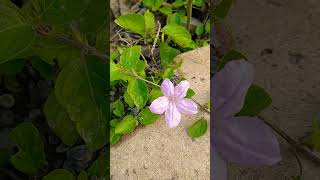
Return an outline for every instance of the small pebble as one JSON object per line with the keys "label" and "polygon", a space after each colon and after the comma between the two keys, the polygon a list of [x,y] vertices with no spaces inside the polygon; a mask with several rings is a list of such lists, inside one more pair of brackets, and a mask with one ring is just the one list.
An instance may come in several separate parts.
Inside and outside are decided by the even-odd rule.
{"label": "small pebble", "polygon": [[42,117],[42,111],[39,109],[33,109],[29,111],[28,121],[29,119],[29,121],[33,121],[41,117]]}
{"label": "small pebble", "polygon": [[85,161],[87,162],[91,160],[93,153],[89,151],[87,147],[85,146],[87,145],[78,145],[80,146],[76,146],[70,149],[67,153],[68,160],[69,159],[71,159],[81,161]]}
{"label": "small pebble", "polygon": [[60,143],[59,137],[58,139],[57,137],[53,135],[49,135],[48,140],[49,144],[54,145],[56,145]]}
{"label": "small pebble", "polygon": [[15,101],[14,97],[10,94],[4,94],[0,96],[0,105],[1,107],[8,108],[8,109],[14,106],[15,102]]}
{"label": "small pebble", "polygon": [[1,115],[0,113],[0,124],[5,125],[12,125],[16,122],[14,122],[14,117],[15,117],[13,112],[9,110],[3,110],[5,111],[0,111]]}
{"label": "small pebble", "polygon": [[70,148],[66,145],[62,143],[56,148],[56,152],[59,153],[64,153],[68,151],[69,149]]}

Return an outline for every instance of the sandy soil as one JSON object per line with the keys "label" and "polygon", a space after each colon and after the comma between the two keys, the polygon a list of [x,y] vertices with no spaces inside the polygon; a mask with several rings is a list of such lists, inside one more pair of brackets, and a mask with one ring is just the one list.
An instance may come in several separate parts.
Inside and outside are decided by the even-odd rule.
{"label": "sandy soil", "polygon": [[[293,137],[298,139],[304,136],[306,132],[310,131],[311,121],[314,114],[319,114],[320,96],[320,15],[320,1],[316,0],[242,0],[237,2],[231,11],[231,15],[227,22],[230,24],[236,39],[236,47],[242,51],[256,67],[256,82],[266,88],[271,94],[273,98],[273,102],[272,106],[262,114],[266,118],[274,124],[280,127]],[[286,180],[298,174],[298,166],[294,157],[290,152],[285,142],[281,141],[281,145],[283,157],[283,161],[272,167],[268,167],[257,170],[244,168],[240,168],[235,165],[230,165],[230,180]],[[308,159],[302,158],[304,174],[303,180],[320,180],[320,167],[310,162]]]}

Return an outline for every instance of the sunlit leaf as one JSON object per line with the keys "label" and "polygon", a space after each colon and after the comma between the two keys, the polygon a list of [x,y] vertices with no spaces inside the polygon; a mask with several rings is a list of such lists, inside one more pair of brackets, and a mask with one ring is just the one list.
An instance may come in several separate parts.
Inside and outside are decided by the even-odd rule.
{"label": "sunlit leaf", "polygon": [[197,138],[202,136],[206,133],[208,128],[207,121],[203,118],[195,122],[192,126],[187,129],[188,135],[193,138]]}

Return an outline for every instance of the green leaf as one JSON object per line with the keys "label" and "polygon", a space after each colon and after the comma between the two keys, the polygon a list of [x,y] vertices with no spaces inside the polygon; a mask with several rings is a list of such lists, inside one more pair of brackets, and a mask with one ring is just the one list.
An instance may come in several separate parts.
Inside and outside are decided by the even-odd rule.
{"label": "green leaf", "polygon": [[75,124],[71,120],[68,113],[67,113],[66,109],[57,102],[54,92],[49,95],[49,96],[45,104],[44,109],[44,113],[46,117],[47,122],[49,126],[57,136],[61,139],[63,143],[70,146],[74,145],[79,138],[79,136],[77,132]]}
{"label": "green leaf", "polygon": [[187,3],[183,0],[178,0],[174,1],[171,5],[176,8],[178,8],[183,6]]}
{"label": "green leaf", "polygon": [[53,66],[42,60],[38,57],[34,57],[30,60],[32,64],[32,67],[37,70],[40,74],[48,80],[53,80],[55,76],[55,72],[54,71]]}
{"label": "green leaf", "polygon": [[57,60],[59,67],[62,68],[69,64],[71,60],[80,59],[80,50],[59,42],[57,40],[50,37],[37,36],[37,37],[32,48],[35,54],[41,58],[44,61],[51,65],[55,65],[55,60]]}
{"label": "green leaf", "polygon": [[106,61],[93,56],[86,56],[79,60],[75,60],[68,64],[60,73],[56,81],[55,90],[55,94],[58,101],[67,111],[72,121],[75,121],[78,133],[87,144],[88,148],[92,150],[96,150],[102,147],[107,141],[107,113],[109,105],[107,101],[106,94],[108,94],[106,83],[110,83],[107,77],[108,69],[107,63]]}
{"label": "green leaf", "polygon": [[33,41],[36,33],[33,31],[32,26],[27,23],[24,16],[18,7],[9,0],[1,0],[0,7],[0,37],[1,41],[0,48],[0,64],[14,58],[19,59],[27,57],[31,55],[32,53],[29,48]]}
{"label": "green leaf", "polygon": [[117,119],[112,119],[110,122],[111,127],[115,127],[114,128],[119,124],[117,123],[121,122]]}
{"label": "green leaf", "polygon": [[17,144],[19,150],[16,154],[12,156],[10,161],[15,168],[22,172],[26,174],[33,175],[37,174],[41,167],[44,165],[45,161],[44,146],[42,140],[36,127],[33,126],[32,123],[21,123],[11,132],[10,136],[13,142]]}
{"label": "green leaf", "polygon": [[209,111],[211,106],[209,105],[211,104],[210,101],[209,99],[206,105],[206,106]]}
{"label": "green leaf", "polygon": [[171,64],[176,56],[180,54],[180,51],[176,49],[171,47],[167,44],[166,43],[162,43],[160,46],[160,54],[161,62],[165,64]]}
{"label": "green leaf", "polygon": [[193,0],[193,3],[191,3],[195,6],[199,7],[203,7],[205,4],[206,0]]}
{"label": "green leaf", "polygon": [[171,6],[167,5],[164,6],[159,9],[160,12],[166,15],[172,14],[172,10]]}
{"label": "green leaf", "polygon": [[90,2],[87,9],[81,14],[81,16],[78,21],[79,27],[82,32],[87,33],[96,32],[100,29],[108,22],[109,18],[109,13],[106,13],[105,10],[109,8],[108,5],[109,1],[105,0],[90,0]]}
{"label": "green leaf", "polygon": [[185,98],[191,98],[196,94],[194,90],[190,88],[188,90]]}
{"label": "green leaf", "polygon": [[115,132],[115,128],[111,128],[110,131],[110,144],[113,145],[119,142],[119,141],[121,137],[121,135],[120,134],[116,134]]}
{"label": "green leaf", "polygon": [[225,65],[226,64],[230,61],[235,60],[246,59],[246,57],[240,52],[236,50],[233,49],[231,50],[224,54],[225,55],[221,58],[220,62],[217,67],[217,70],[220,71]]}
{"label": "green leaf", "polygon": [[48,174],[41,179],[43,180],[75,180],[75,178],[73,174],[67,170],[65,169],[56,169],[52,171]]}
{"label": "green leaf", "polygon": [[133,70],[131,69],[137,70],[135,69],[139,68],[139,64],[138,64],[140,60],[141,46],[135,46],[128,48],[124,49],[122,53],[121,52],[120,62],[119,62],[122,67],[128,70]]}
{"label": "green leaf", "polygon": [[152,113],[148,107],[146,108],[145,108],[142,110],[141,111],[138,116],[138,119],[141,124],[146,126],[147,125],[153,124],[160,116],[160,115]]}
{"label": "green leaf", "polygon": [[201,119],[195,122],[192,126],[187,129],[188,135],[192,138],[197,138],[202,136],[206,133],[208,128],[207,121],[203,118],[201,118]]}
{"label": "green leaf", "polygon": [[[1,27],[0,25],[0,37],[1,41],[0,46],[0,64],[8,61],[16,57],[25,51],[30,47],[33,42],[35,38],[35,33],[33,30],[31,25],[23,24],[15,24],[15,25],[7,27]],[[0,13],[0,19],[3,18]]]}
{"label": "green leaf", "polygon": [[173,14],[168,15],[167,19],[167,23],[168,25],[171,24],[177,25],[181,25],[181,15],[177,13],[173,13]]}
{"label": "green leaf", "polygon": [[318,118],[316,117],[313,118],[312,127],[312,131],[310,135],[308,136],[304,142],[304,144],[305,144],[311,148],[311,149],[315,151],[320,152],[320,122]]}
{"label": "green leaf", "polygon": [[163,96],[163,94],[160,88],[156,87],[157,88],[153,88],[150,93],[149,100],[149,102],[151,102],[158,98],[158,97]]}
{"label": "green leaf", "polygon": [[163,80],[167,78],[169,79],[173,79],[172,78],[174,75],[174,69],[172,68],[166,68],[163,73],[162,76],[162,78]]}
{"label": "green leaf", "polygon": [[163,29],[163,33],[167,35],[171,38],[173,39],[173,41],[183,48],[195,48],[195,45],[191,37],[191,35],[189,31],[184,27],[178,25],[172,24],[168,24],[170,25],[166,25]]}
{"label": "green leaf", "polygon": [[201,23],[197,25],[196,30],[196,34],[197,36],[201,36],[204,32],[204,28],[205,29],[203,24]]}
{"label": "green leaf", "polygon": [[137,122],[135,118],[131,115],[128,115],[124,117],[120,123],[118,123],[117,127],[115,129],[115,133],[118,134],[128,134],[133,132],[136,126]]}
{"label": "green leaf", "polygon": [[220,21],[225,19],[228,14],[231,7],[233,3],[233,0],[222,0],[214,9],[212,14],[213,14],[214,23],[215,22]]}
{"label": "green leaf", "polygon": [[144,13],[145,23],[145,29],[146,33],[151,35],[152,34],[154,33],[155,22],[155,18],[153,14],[154,13],[152,13],[148,10]]}
{"label": "green leaf", "polygon": [[88,176],[86,171],[82,170],[81,170],[79,175],[78,176],[77,180],[88,180]]}
{"label": "green leaf", "polygon": [[210,19],[206,22],[205,27],[205,32],[208,34],[210,34],[211,30],[210,25]]}
{"label": "green leaf", "polygon": [[121,100],[118,100],[114,102],[112,106],[113,106],[113,114],[117,116],[117,117],[121,117],[123,116],[125,112],[124,110],[124,106]]}
{"label": "green leaf", "polygon": [[268,93],[262,88],[257,85],[253,84],[249,87],[247,94],[245,98],[245,101],[242,110],[236,115],[241,116],[256,116],[262,111],[266,108],[272,103],[272,99]]}
{"label": "green leaf", "polygon": [[122,75],[120,65],[116,64],[112,61],[110,61],[110,82],[117,80],[118,80],[122,79]]}
{"label": "green leaf", "polygon": [[127,29],[133,32],[141,35],[144,36],[146,35],[145,22],[145,18],[144,16],[140,14],[135,14],[129,14],[123,15],[119,17],[115,20],[115,23],[122,27],[122,28]]}
{"label": "green leaf", "polygon": [[110,167],[109,168],[110,160],[110,159],[107,152],[105,152],[101,154],[97,160],[93,162],[93,164],[89,167],[88,171],[88,175],[91,176],[97,176],[99,180],[100,179],[104,177],[109,177],[109,172],[108,174]]}
{"label": "green leaf", "polygon": [[23,68],[25,64],[26,59],[15,59],[8,61],[4,63],[0,64],[0,75],[14,75],[21,71]]}
{"label": "green leaf", "polygon": [[148,7],[152,9],[152,11],[157,11],[161,6],[164,2],[164,0],[142,0],[144,6]]}
{"label": "green leaf", "polygon": [[124,95],[124,99],[127,104],[128,104],[130,108],[133,108],[135,105],[133,100],[127,91],[126,91]]}
{"label": "green leaf", "polygon": [[73,0],[62,0],[64,1],[58,0],[41,0],[43,1],[39,1],[38,6],[39,4],[41,11],[40,9],[39,16],[42,17],[47,23],[54,24],[65,24],[70,22],[74,19],[79,17],[88,7],[90,3],[90,0],[78,0],[76,4]]}
{"label": "green leaf", "polygon": [[134,80],[130,82],[127,88],[127,91],[130,96],[132,99],[135,105],[140,109],[142,109],[146,104],[148,100],[149,93],[148,88],[145,82],[141,80],[137,79],[139,80]]}

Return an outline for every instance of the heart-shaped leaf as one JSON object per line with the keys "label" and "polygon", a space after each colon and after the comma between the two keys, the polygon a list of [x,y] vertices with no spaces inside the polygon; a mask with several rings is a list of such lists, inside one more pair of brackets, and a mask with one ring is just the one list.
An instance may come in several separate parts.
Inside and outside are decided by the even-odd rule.
{"label": "heart-shaped leaf", "polygon": [[17,144],[19,150],[17,154],[13,155],[10,160],[13,166],[20,171],[27,174],[33,175],[37,174],[40,168],[44,165],[45,161],[44,146],[42,140],[36,127],[33,126],[32,123],[23,123],[21,124],[20,124],[11,132],[10,136],[13,142]]}
{"label": "heart-shaped leaf", "polygon": [[108,70],[106,61],[92,56],[87,56],[68,64],[60,73],[56,81],[55,90],[55,94],[58,101],[67,111],[71,119],[76,122],[77,131],[87,144],[87,146],[92,150],[100,149],[107,141],[107,112],[109,105],[106,96],[108,92],[105,84],[110,82],[107,77]]}

